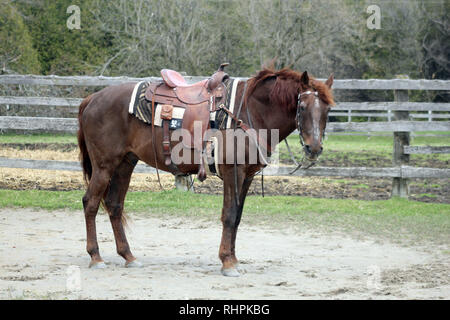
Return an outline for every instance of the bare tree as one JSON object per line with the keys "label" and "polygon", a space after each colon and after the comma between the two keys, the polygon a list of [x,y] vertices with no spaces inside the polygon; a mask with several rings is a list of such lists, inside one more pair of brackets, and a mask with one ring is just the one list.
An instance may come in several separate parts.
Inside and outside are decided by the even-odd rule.
{"label": "bare tree", "polygon": [[275,1],[267,0],[249,0],[245,6],[248,21],[252,28],[251,36],[254,44],[254,53],[259,59],[259,63],[263,64],[272,58],[276,58],[276,68],[290,66],[301,71],[307,69],[324,77],[331,69],[332,48],[335,44],[337,39],[344,37],[353,18],[354,12],[338,1],[327,1],[279,0]]}
{"label": "bare tree", "polygon": [[423,37],[421,43],[423,54],[422,66],[425,76],[431,78],[441,78],[448,79],[450,76],[450,21],[449,17],[450,3],[447,1],[436,1],[432,3],[423,3],[421,7],[421,13],[424,20],[422,33]]}
{"label": "bare tree", "polygon": [[155,73],[163,67],[169,67],[195,74],[199,74],[205,71],[202,66],[209,61],[211,48],[218,42],[219,34],[211,31],[208,7],[205,1],[185,0],[151,1],[138,0],[134,1],[114,0],[108,2],[108,7],[101,6],[104,2],[98,1],[92,11],[95,15],[103,32],[110,35],[114,43],[115,51],[98,70],[102,73],[112,72],[138,75],[142,74]]}

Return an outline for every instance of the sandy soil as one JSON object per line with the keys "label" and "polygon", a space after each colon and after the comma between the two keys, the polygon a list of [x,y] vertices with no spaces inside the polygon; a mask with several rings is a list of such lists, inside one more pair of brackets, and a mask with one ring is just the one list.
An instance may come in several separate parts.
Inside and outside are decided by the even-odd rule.
{"label": "sandy soil", "polygon": [[[85,250],[85,230],[83,213],[64,211],[49,212],[26,209],[1,209],[0,214],[0,299],[7,299],[101,299],[354,299],[450,299],[449,247],[425,246],[421,247],[396,245],[379,239],[356,239],[340,234],[325,234],[297,225],[295,229],[287,225],[275,227],[243,224],[238,235],[237,250],[242,275],[238,278],[225,278],[220,273],[220,262],[217,256],[221,231],[219,217],[205,218],[149,216],[133,214],[128,235],[133,251],[143,265],[140,269],[124,269],[122,260],[116,253],[109,219],[103,214],[97,217],[97,227],[100,250],[109,268],[101,270],[88,269],[89,258]],[[74,285],[73,279],[79,279],[80,286]]]}

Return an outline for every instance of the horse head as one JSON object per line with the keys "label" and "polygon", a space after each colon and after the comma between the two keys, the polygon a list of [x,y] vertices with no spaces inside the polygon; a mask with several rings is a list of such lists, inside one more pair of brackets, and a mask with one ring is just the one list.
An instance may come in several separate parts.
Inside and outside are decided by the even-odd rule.
{"label": "horse head", "polygon": [[331,88],[333,83],[333,75],[330,76],[325,83],[319,81],[309,77],[306,71],[302,73],[300,80],[300,85],[297,98],[296,125],[299,132],[300,139],[306,159],[312,162],[316,161],[322,152],[323,148],[322,144],[329,111],[334,102],[331,92]]}

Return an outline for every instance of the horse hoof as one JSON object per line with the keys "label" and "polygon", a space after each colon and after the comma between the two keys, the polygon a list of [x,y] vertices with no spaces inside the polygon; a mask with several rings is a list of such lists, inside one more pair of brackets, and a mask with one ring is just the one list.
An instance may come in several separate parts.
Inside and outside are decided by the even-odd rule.
{"label": "horse hoof", "polygon": [[223,276],[232,277],[239,277],[240,275],[236,268],[222,268],[221,272]]}
{"label": "horse hoof", "polygon": [[138,262],[140,261],[134,260],[130,262],[126,262],[125,265],[126,268],[141,268],[143,267],[142,263]]}
{"label": "horse hoof", "polygon": [[199,172],[197,176],[197,177],[200,182],[204,182],[202,181],[206,180],[206,178],[207,176],[205,171],[201,172]]}
{"label": "horse hoof", "polygon": [[107,268],[107,265],[102,261],[100,262],[92,262],[89,264],[89,268],[94,269],[103,269]]}
{"label": "horse hoof", "polygon": [[206,179],[207,175],[204,167],[203,160],[200,165],[199,171],[198,172],[197,177],[200,182],[202,182]]}

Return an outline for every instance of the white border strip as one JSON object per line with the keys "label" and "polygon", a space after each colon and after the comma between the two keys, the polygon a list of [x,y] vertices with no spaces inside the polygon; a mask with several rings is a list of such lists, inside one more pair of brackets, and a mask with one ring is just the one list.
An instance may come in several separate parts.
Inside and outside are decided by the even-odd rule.
{"label": "white border strip", "polygon": [[137,91],[138,88],[141,83],[143,83],[143,81],[139,81],[135,86],[132,93],[131,98],[129,105],[128,112],[131,114],[133,114],[134,108],[134,102],[136,97]]}
{"label": "white border strip", "polygon": [[[232,114],[234,111],[235,100],[236,96],[237,86],[241,79],[242,78],[234,78],[234,82],[233,83],[231,96],[229,109]],[[230,116],[228,116],[226,128],[230,128],[231,126],[231,120],[232,120]]]}

